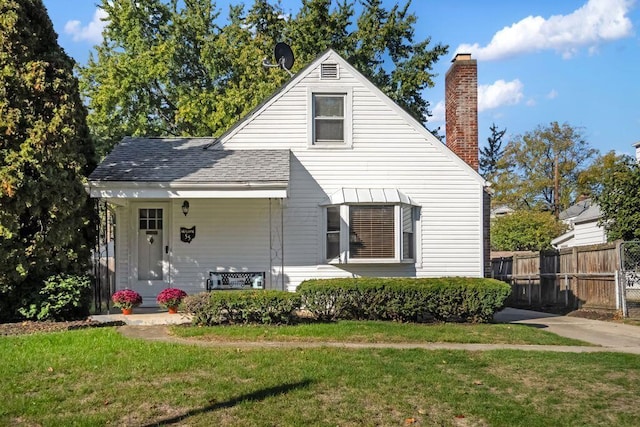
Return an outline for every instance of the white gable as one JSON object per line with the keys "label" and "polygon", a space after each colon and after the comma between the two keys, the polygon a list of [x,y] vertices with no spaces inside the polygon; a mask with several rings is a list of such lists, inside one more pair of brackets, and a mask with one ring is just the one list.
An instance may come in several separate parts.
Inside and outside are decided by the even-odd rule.
{"label": "white gable", "polygon": [[405,143],[420,144],[433,152],[435,156],[459,169],[482,185],[487,185],[482,177],[434,136],[420,123],[395,103],[333,50],[329,50],[297,74],[276,94],[219,139],[223,147],[237,149],[263,147],[266,148],[289,148],[293,150],[306,150],[309,144],[311,100],[310,94],[316,91],[330,92],[335,91],[349,92],[352,97],[348,119],[351,130],[352,145],[355,150],[366,149],[382,144],[396,151],[402,149],[399,145]]}

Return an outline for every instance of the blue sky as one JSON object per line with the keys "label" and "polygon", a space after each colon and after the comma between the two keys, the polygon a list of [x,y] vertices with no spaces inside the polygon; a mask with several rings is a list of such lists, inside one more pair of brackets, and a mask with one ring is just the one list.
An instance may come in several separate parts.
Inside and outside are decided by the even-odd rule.
{"label": "blue sky", "polygon": [[[602,152],[614,150],[618,153],[635,154],[633,144],[640,142],[640,36],[640,11],[636,0],[547,0],[525,1],[499,0],[442,0],[436,1],[414,0],[409,9],[417,16],[416,41],[427,37],[450,46],[450,54],[435,65],[436,86],[425,91],[425,98],[430,101],[434,115],[428,127],[442,126],[444,134],[444,76],[456,51],[470,52],[478,61],[480,146],[485,144],[492,123],[507,130],[506,140],[555,121],[582,128],[587,141]],[[85,63],[94,45],[100,42],[104,15],[91,0],[44,0],[63,48],[81,64]],[[285,11],[295,13],[301,2],[294,0],[282,0]],[[215,2],[225,16],[229,0]],[[396,1],[383,0],[388,7]]]}

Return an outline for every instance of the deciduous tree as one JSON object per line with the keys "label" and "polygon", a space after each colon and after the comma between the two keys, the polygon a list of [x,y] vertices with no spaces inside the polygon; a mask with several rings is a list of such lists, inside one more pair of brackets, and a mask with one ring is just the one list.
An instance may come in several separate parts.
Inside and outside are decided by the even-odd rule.
{"label": "deciduous tree", "polygon": [[559,221],[549,212],[544,212],[524,209],[516,211],[512,214],[503,216],[492,220],[491,227],[491,245],[493,250],[506,251],[540,251],[552,248],[551,241],[565,232],[567,228],[566,224]]}
{"label": "deciduous tree", "polygon": [[620,239],[627,240],[640,240],[640,166],[631,157],[626,157],[624,162],[619,162],[604,175],[601,187],[595,196],[596,201],[600,207],[602,214],[601,224],[605,227],[609,241]]}
{"label": "deciduous tree", "polygon": [[581,130],[566,123],[561,125],[553,121],[548,127],[539,126],[534,130],[516,138],[508,143],[503,156],[497,165],[494,203],[504,203],[513,207],[528,208],[553,212],[557,217],[560,211],[567,208],[578,195],[578,177],[590,163],[598,151],[590,147]]}
{"label": "deciduous tree", "polygon": [[93,165],[93,148],[86,123],[86,111],[81,101],[77,81],[73,74],[74,63],[57,43],[57,36],[41,0],[0,0],[0,260],[0,318],[12,317],[22,304],[42,287],[46,277],[63,273],[73,274],[86,272],[90,249],[89,221],[91,206],[83,186],[83,176]]}
{"label": "deciduous tree", "polygon": [[101,0],[101,6],[109,15],[103,41],[85,67],[80,68],[83,92],[89,104],[89,125],[101,143],[101,153],[107,152],[114,143],[126,135],[169,135],[218,136],[290,78],[282,70],[261,68],[263,58],[271,58],[276,41],[285,41],[291,46],[297,59],[292,71],[296,72],[328,48],[333,48],[421,122],[425,123],[430,112],[428,103],[422,96],[423,89],[434,86],[432,66],[448,49],[439,43],[432,47],[430,38],[414,41],[415,15],[408,12],[409,3],[386,9],[380,0],[366,0],[362,2],[358,19],[353,23],[354,4],[346,1],[303,0],[300,10],[294,14],[287,14],[278,3],[274,4],[266,0],[255,0],[252,7],[231,6],[228,17],[223,19],[212,0],[137,0]]}

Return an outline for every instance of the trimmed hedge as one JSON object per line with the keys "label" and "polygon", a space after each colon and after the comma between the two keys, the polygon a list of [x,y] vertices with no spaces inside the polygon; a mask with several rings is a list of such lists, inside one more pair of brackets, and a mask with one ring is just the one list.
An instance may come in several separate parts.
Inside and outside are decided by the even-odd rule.
{"label": "trimmed hedge", "polygon": [[261,290],[225,291],[217,291],[187,296],[183,301],[183,305],[186,311],[194,316],[191,322],[195,325],[244,324],[252,323],[271,324],[291,324],[296,318],[295,313],[300,307],[300,298],[298,294],[274,290]]}
{"label": "trimmed hedge", "polygon": [[429,320],[468,322],[487,322],[492,320],[494,313],[502,308],[511,291],[508,284],[492,279],[452,277],[438,278],[368,278],[348,278],[317,280],[308,280],[300,284],[297,290],[301,297],[302,307],[308,310],[316,319],[326,321],[341,319],[370,320],[387,320],[413,322]]}

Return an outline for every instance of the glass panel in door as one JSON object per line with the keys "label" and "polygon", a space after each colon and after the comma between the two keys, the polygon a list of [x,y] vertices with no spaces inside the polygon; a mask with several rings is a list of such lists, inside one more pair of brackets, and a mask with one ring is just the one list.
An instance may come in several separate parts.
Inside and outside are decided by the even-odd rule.
{"label": "glass panel in door", "polygon": [[156,281],[163,280],[163,209],[159,208],[139,208],[138,231],[138,280],[152,280]]}

